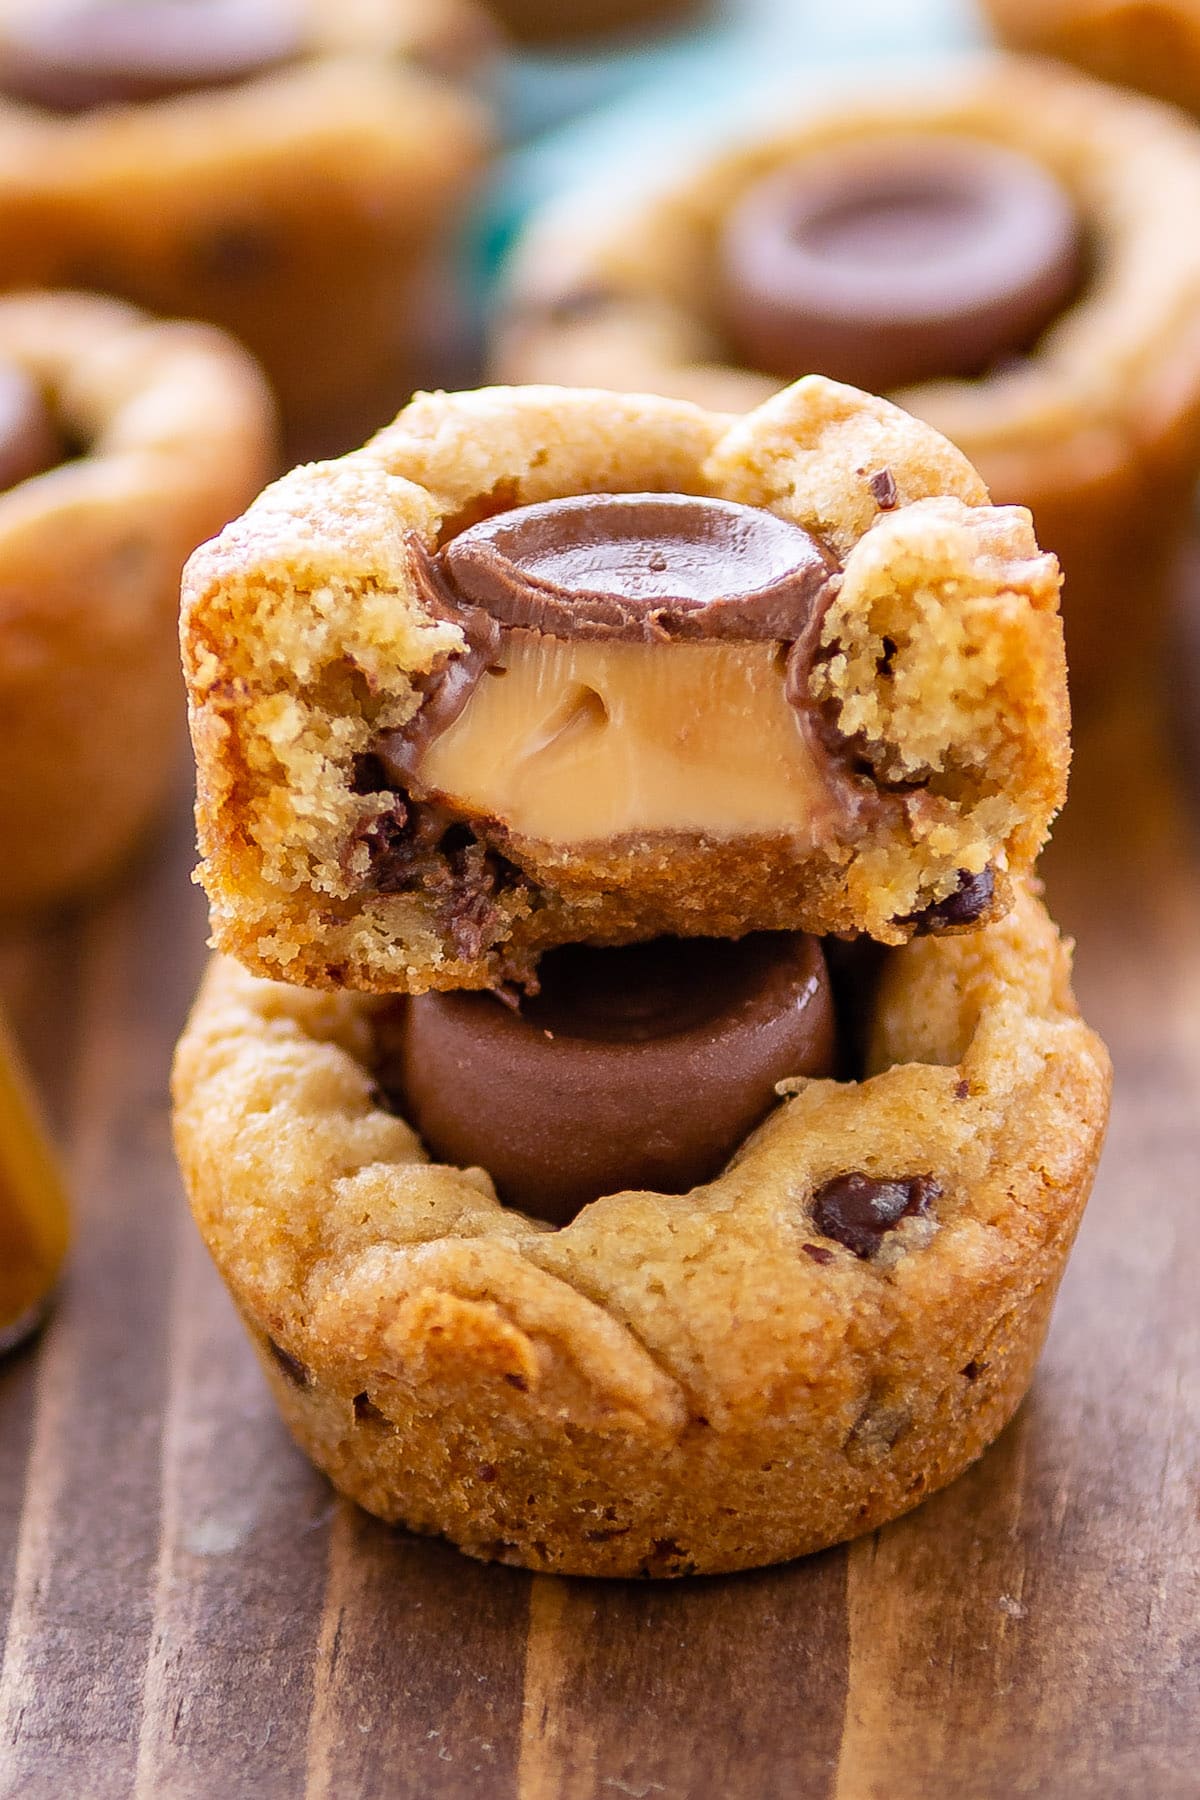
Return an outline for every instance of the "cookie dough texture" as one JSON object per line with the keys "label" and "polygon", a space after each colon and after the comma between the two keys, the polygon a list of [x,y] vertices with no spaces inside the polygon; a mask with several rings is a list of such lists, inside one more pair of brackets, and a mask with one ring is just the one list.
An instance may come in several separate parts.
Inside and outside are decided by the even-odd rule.
{"label": "cookie dough texture", "polygon": [[[888,942],[911,935],[916,912],[953,894],[963,871],[996,870],[995,913],[1005,906],[1010,878],[1030,866],[1063,795],[1068,748],[1057,564],[1039,552],[1023,510],[992,508],[971,465],[944,440],[891,405],[818,378],[805,379],[741,421],[653,397],[534,388],[419,397],[360,453],[290,474],[190,563],[185,582],[183,644],[198,774],[198,829],[216,944],[259,974],[310,984],[391,991],[484,986],[521,971],[544,948],[567,941],[624,942],[666,933],[737,936],[753,928],[864,929]],[[867,823],[814,850],[786,833],[732,844],[671,835],[569,852],[478,825],[494,874],[469,939],[454,925],[452,884],[384,894],[373,887],[370,838],[396,797],[355,791],[355,768],[381,732],[403,725],[418,708],[420,677],[464,648],[459,626],[431,618],[414,581],[412,539],[432,548],[469,522],[511,507],[571,493],[646,490],[702,493],[769,508],[815,532],[845,566],[840,589],[826,616],[811,692],[891,788]],[[894,496],[871,475],[890,470]]]}
{"label": "cookie dough texture", "polygon": [[[733,410],[756,405],[775,388],[774,378],[728,364],[714,313],[716,242],[728,210],[758,177],[808,152],[892,132],[963,133],[997,142],[1040,161],[1072,195],[1084,223],[1091,267],[1083,290],[1026,357],[981,379],[928,382],[892,396],[954,441],[979,469],[995,500],[1028,505],[1041,543],[1058,555],[1065,574],[1065,614],[1073,691],[1092,699],[1136,660],[1152,657],[1200,463],[1200,236],[1179,223],[1200,216],[1200,132],[1176,113],[1045,62],[994,56],[946,66],[935,81],[894,82],[789,123],[712,159],[652,199],[553,207],[534,223],[516,254],[494,344],[493,374],[507,381],[564,381],[666,393]],[[1130,595],[1136,595],[1137,647],[1129,656]],[[1038,6],[1038,18],[1066,10]]]}
{"label": "cookie dough texture", "polygon": [[[1025,890],[1008,918],[965,937],[920,940],[888,953],[862,1082],[801,1081],[714,1182],[680,1197],[630,1192],[602,1198],[557,1232],[498,1204],[486,1173],[430,1164],[410,1127],[378,1106],[370,1067],[372,998],[322,995],[256,979],[229,959],[213,964],[179,1049],[175,1075],[177,1149],[197,1222],[244,1318],[285,1418],[301,1446],[346,1494],[383,1518],[446,1536],[471,1554],[543,1570],[615,1576],[719,1572],[790,1558],[883,1524],[959,1474],[999,1432],[1026,1391],[1101,1148],[1110,1076],[1103,1046],[1078,1018],[1069,987],[1069,957],[1038,900]],[[818,1235],[810,1218],[814,1191],[848,1169],[884,1177],[932,1175],[942,1189],[930,1217],[905,1220],[868,1261]]]}
{"label": "cookie dough texture", "polygon": [[246,503],[274,459],[273,410],[261,377],[246,352],[206,326],[157,322],[120,303],[76,294],[34,294],[0,299],[0,358],[24,369],[46,394],[73,458],[0,495],[0,911],[46,903],[102,879],[125,857],[161,804],[183,750],[175,626],[179,572],[190,550]]}
{"label": "cookie dough texture", "polygon": [[66,117],[0,97],[0,237],[6,247],[0,281],[6,288],[81,286],[112,293],[167,317],[199,317],[231,332],[257,355],[276,389],[294,452],[311,454],[357,442],[406,399],[416,384],[443,378],[462,348],[445,340],[454,306],[449,268],[450,243],[489,154],[491,128],[481,100],[454,76],[476,72],[489,41],[485,22],[467,0],[306,0],[308,40],[298,60],[234,85]]}

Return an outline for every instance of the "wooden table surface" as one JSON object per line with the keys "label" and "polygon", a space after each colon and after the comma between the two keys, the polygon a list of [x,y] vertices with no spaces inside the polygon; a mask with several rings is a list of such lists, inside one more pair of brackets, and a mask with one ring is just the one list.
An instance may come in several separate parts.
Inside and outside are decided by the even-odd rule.
{"label": "wooden table surface", "polygon": [[1128,707],[1081,735],[1074,795],[1048,862],[1051,903],[1079,940],[1078,991],[1114,1050],[1119,1082],[1109,1145],[1034,1391],[1012,1427],[972,1472],[903,1521],[847,1548],[749,1576],[657,1585],[572,1582],[477,1565],[439,1543],[405,1537],[338,1502],[285,1438],[227,1300],[191,1227],[172,1165],[164,1089],[168,1058],[203,959],[204,909],[193,887],[187,817],[122,891],[88,916],[0,939],[0,983],[65,1145],[78,1211],[70,1277],[44,1339],[0,1368],[0,1795],[67,1797],[403,1796],[538,1800],[774,1800],[1005,1800],[1022,1794],[1088,1800],[1196,1800],[1200,1780],[1200,877],[1179,758],[1146,708]]}

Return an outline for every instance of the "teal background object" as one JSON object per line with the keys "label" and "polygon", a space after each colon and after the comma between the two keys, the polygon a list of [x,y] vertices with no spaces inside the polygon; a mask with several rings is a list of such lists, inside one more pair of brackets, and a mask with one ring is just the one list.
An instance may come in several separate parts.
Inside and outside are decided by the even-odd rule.
{"label": "teal background object", "polygon": [[551,198],[595,186],[601,172],[619,182],[652,181],[661,167],[710,141],[749,125],[762,105],[778,113],[791,93],[816,96],[825,82],[900,60],[980,47],[988,39],[971,0],[726,0],[689,32],[559,56],[517,56],[508,60],[502,79],[502,105],[512,149],[502,160],[484,206],[479,237],[479,276],[485,291],[491,286],[509,246],[529,211]]}

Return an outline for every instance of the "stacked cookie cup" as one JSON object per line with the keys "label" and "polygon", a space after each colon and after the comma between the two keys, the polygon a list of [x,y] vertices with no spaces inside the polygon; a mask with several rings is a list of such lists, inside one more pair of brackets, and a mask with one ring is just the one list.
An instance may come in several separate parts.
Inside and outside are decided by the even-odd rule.
{"label": "stacked cookie cup", "polygon": [[342,1490],[375,1513],[496,1560],[567,1573],[671,1575],[742,1568],[802,1554],[887,1521],[954,1477],[996,1436],[1026,1391],[1098,1157],[1107,1112],[1109,1063],[1070,996],[1069,954],[1043,909],[1030,869],[1065,789],[1068,723],[1056,569],[1019,508],[994,508],[971,464],[928,426],[857,390],[809,377],[742,418],[646,396],[534,387],[420,397],[359,453],[285,477],[189,564],[183,618],[205,880],[218,951],[176,1057],[176,1140],[191,1204],[296,1439]]}

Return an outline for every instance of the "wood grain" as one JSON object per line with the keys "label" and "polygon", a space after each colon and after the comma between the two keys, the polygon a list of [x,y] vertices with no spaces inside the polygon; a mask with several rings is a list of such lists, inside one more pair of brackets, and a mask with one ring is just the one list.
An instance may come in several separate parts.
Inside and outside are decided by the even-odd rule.
{"label": "wood grain", "polygon": [[232,1311],[187,1220],[169,1155],[164,1084],[168,1059],[202,956],[203,911],[190,884],[187,816],[131,881],[91,914],[0,939],[0,982],[66,1148],[79,1214],[70,1278],[43,1342],[0,1368],[0,1796],[170,1796],[561,1800],[767,1800],[794,1794],[840,1800],[1006,1800],[1015,1795],[1191,1800],[1200,1749],[1200,874],[1189,800],[1153,710],[1132,703],[1082,732],[1073,800],[1047,864],[1052,903],[1079,939],[1079,991],[1115,1051],[1119,1083],[1110,1142],[1033,1396],[993,1452],[948,1491],[874,1538],[780,1570],[668,1587],[558,1581],[470,1563],[445,1546],[390,1531],[336,1501],[284,1438]]}

